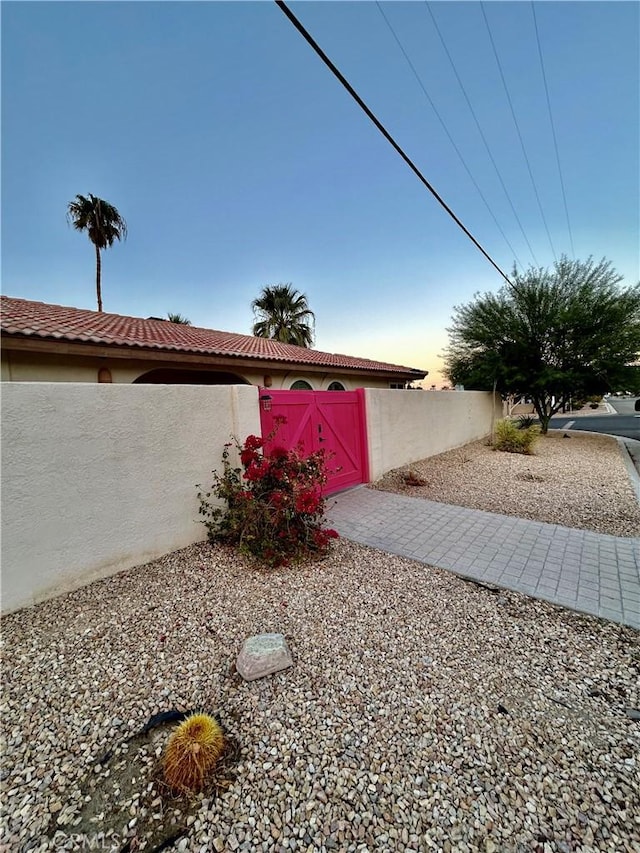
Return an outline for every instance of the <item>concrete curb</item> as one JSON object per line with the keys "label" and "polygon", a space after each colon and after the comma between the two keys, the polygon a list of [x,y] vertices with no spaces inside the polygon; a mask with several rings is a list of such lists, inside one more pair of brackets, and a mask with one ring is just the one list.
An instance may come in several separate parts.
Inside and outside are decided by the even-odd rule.
{"label": "concrete curb", "polygon": [[634,461],[634,456],[631,449],[636,451],[638,459],[640,459],[640,441],[629,438],[615,436],[621,448],[624,461],[630,480],[638,502],[640,505],[640,475]]}

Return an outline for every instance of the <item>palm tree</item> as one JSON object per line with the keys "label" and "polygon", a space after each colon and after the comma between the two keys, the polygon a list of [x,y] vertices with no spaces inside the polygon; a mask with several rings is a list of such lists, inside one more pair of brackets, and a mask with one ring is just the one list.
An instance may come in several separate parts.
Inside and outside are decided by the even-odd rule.
{"label": "palm tree", "polygon": [[300,293],[289,284],[280,284],[265,287],[260,296],[251,302],[256,321],[251,329],[254,336],[273,339],[281,342],[309,348],[313,345],[315,316],[308,306],[306,295]]}
{"label": "palm tree", "polygon": [[127,232],[127,224],[115,207],[106,201],[89,194],[85,196],[78,194],[73,201],[69,202],[67,210],[67,219],[77,231],[86,231],[90,240],[95,245],[96,259],[96,287],[98,311],[102,313],[101,274],[101,260],[100,251],[112,245],[115,240],[122,240],[126,238]]}
{"label": "palm tree", "polygon": [[191,326],[192,324],[190,320],[184,316],[179,313],[168,312],[167,317],[170,322],[177,324]]}

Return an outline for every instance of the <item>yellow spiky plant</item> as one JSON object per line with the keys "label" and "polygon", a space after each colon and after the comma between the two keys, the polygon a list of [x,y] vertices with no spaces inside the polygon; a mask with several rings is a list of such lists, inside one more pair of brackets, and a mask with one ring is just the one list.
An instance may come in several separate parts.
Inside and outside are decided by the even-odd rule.
{"label": "yellow spiky plant", "polygon": [[177,792],[198,792],[203,789],[214,765],[221,755],[224,747],[224,737],[221,727],[214,718],[206,714],[193,714],[180,723],[171,734],[163,756],[163,767],[165,780],[171,789]]}

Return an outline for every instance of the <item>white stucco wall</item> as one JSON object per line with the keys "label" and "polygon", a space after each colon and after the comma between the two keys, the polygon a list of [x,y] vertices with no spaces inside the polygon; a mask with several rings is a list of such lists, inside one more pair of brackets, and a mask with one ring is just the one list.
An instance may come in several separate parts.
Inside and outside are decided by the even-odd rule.
{"label": "white stucco wall", "polygon": [[2,388],[2,538],[1,597],[3,613],[29,605],[206,538],[206,530],[199,520],[195,483],[209,485],[212,468],[219,466],[222,447],[232,434],[242,438],[260,431],[256,386],[214,386],[112,385],[30,382],[5,384]]}
{"label": "white stucco wall", "polygon": [[[365,389],[370,472],[370,481],[375,480],[390,470],[460,446],[489,434],[491,430],[493,399],[490,393],[469,391],[453,392]],[[495,419],[502,417],[502,402],[498,396],[495,411]]]}
{"label": "white stucco wall", "polygon": [[[257,386],[129,385],[125,384],[9,382],[2,385],[2,552],[0,593],[3,613],[33,604],[206,538],[206,529],[199,521],[195,483],[211,484],[211,469],[220,465],[222,448],[232,434],[242,439],[251,433],[260,434]],[[480,392],[425,392],[367,388],[365,392],[371,481],[392,469],[456,447],[488,434],[492,426],[492,395]],[[496,417],[501,417],[501,403],[498,399]]]}

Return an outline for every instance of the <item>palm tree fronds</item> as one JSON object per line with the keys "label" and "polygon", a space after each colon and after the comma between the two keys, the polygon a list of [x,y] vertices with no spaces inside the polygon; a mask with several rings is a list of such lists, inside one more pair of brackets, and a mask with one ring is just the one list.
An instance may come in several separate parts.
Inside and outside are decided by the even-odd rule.
{"label": "palm tree fronds", "polygon": [[289,284],[279,284],[265,287],[260,295],[251,304],[255,319],[252,329],[253,336],[268,338],[308,348],[313,345],[315,316],[308,306],[306,295],[300,293]]}

